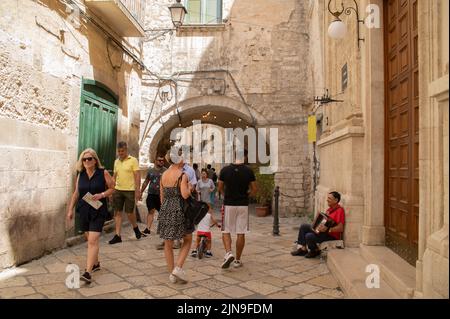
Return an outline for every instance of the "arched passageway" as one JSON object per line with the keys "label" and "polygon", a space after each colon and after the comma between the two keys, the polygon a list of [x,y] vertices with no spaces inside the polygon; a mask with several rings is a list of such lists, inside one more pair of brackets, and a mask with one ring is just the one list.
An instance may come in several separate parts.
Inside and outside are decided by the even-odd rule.
{"label": "arched passageway", "polygon": [[187,128],[191,127],[194,121],[201,121],[202,124],[209,124],[224,128],[240,128],[244,130],[250,127],[258,128],[267,124],[267,120],[262,116],[254,111],[249,109],[244,103],[232,98],[224,96],[204,96],[186,100],[179,103],[178,110],[175,104],[161,114],[161,116],[153,121],[149,127],[147,137],[150,141],[148,148],[141,149],[141,154],[143,153],[148,156],[150,162],[152,162],[157,153],[161,153],[168,149],[168,144],[170,140],[170,135],[173,130],[179,128]]}

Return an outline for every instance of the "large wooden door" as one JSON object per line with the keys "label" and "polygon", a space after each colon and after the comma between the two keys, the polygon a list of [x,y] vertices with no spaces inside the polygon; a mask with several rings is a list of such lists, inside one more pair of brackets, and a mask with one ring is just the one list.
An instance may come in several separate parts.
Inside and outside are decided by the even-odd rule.
{"label": "large wooden door", "polygon": [[417,0],[385,0],[385,39],[386,73],[386,180],[385,208],[386,245],[414,266],[418,253],[419,180],[419,101],[418,78],[418,49]]}

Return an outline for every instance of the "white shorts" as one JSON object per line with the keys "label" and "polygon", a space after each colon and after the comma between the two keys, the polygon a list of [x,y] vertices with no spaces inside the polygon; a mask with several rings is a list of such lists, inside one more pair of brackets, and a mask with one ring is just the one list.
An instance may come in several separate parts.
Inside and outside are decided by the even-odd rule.
{"label": "white shorts", "polygon": [[224,215],[222,218],[222,233],[241,234],[247,234],[249,231],[249,219],[248,206],[225,206]]}

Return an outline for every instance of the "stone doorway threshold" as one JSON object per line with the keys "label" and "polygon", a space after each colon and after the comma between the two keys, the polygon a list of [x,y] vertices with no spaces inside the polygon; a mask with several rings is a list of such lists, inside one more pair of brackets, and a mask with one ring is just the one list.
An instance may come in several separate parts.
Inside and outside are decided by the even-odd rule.
{"label": "stone doorway threshold", "polygon": [[[347,297],[353,299],[410,299],[414,297],[414,290],[416,286],[415,280],[416,276],[416,269],[393,252],[389,248],[382,246],[369,246],[361,245],[361,248],[349,248],[332,250],[327,253],[327,264],[330,270],[338,281],[343,289]],[[368,265],[377,265],[380,271],[380,287],[369,289],[366,285],[366,280],[370,273],[365,271]]]}

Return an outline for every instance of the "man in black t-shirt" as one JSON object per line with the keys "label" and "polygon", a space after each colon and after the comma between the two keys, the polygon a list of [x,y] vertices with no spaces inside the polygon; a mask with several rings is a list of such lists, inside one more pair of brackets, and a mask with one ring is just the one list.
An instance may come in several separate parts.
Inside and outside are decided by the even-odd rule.
{"label": "man in black t-shirt", "polygon": [[[237,162],[223,168],[220,173],[218,187],[220,193],[224,194],[224,202],[225,210],[222,222],[222,237],[226,254],[221,268],[229,268],[230,264],[234,261],[233,266],[237,268],[242,266],[241,257],[245,244],[245,235],[249,230],[249,215],[248,210],[249,196],[255,196],[256,192],[256,187],[255,176],[252,170],[243,163]],[[236,247],[236,260],[232,253],[231,245],[232,243],[231,234],[237,234]],[[245,150],[245,157],[247,157],[247,153]]]}

